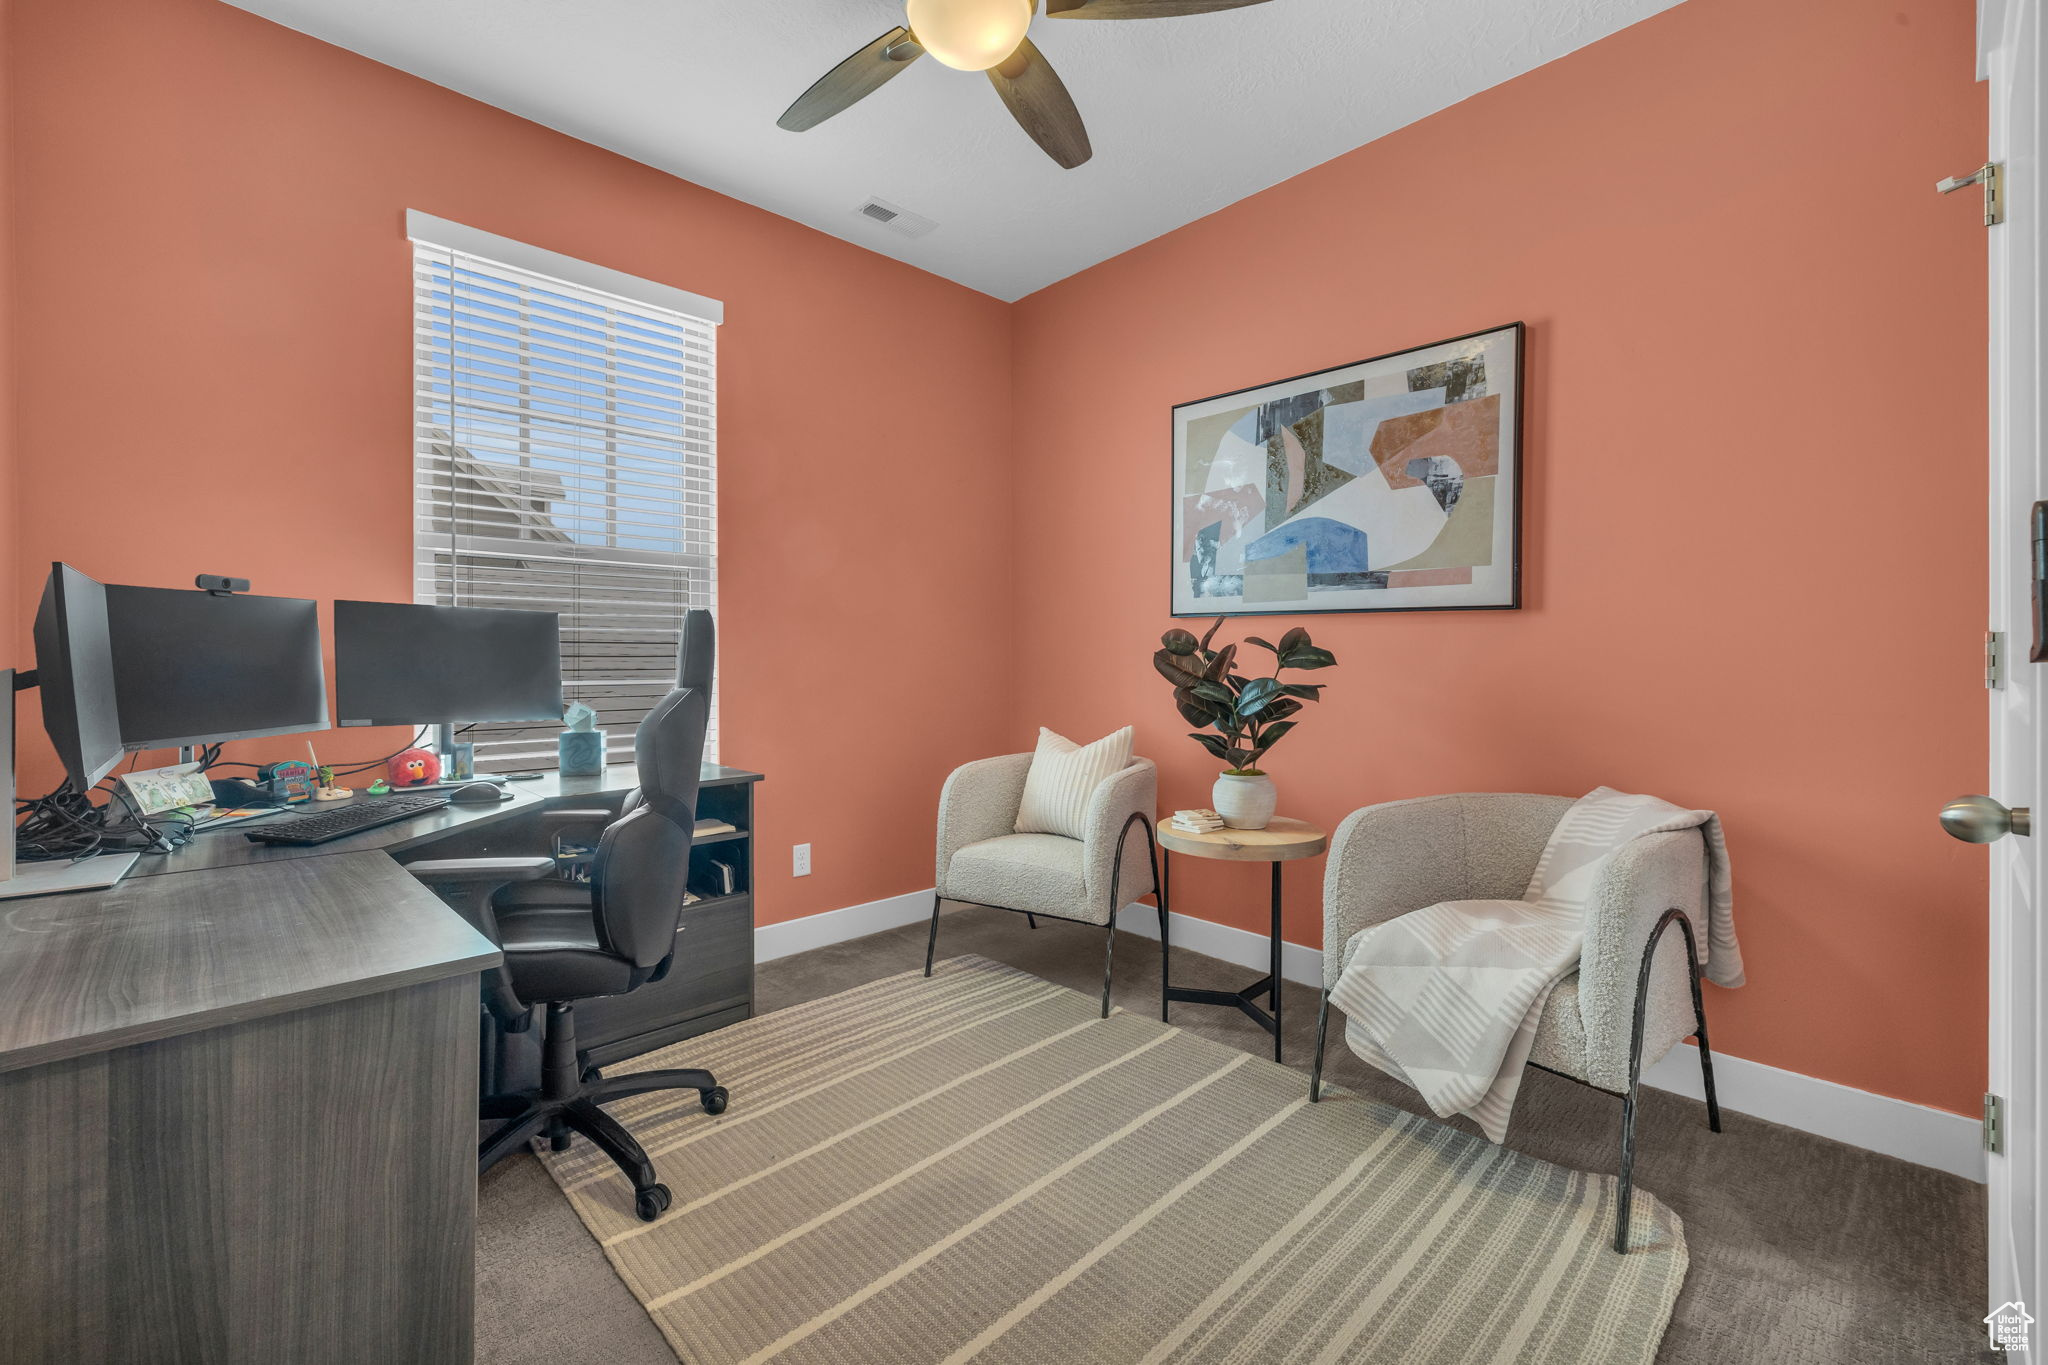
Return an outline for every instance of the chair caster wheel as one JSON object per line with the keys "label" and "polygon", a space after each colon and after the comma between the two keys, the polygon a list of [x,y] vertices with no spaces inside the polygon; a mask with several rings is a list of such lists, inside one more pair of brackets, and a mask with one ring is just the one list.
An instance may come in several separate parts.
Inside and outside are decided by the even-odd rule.
{"label": "chair caster wheel", "polygon": [[711,1115],[718,1115],[726,1110],[730,1094],[724,1086],[715,1086],[699,1093],[703,1111]]}
{"label": "chair caster wheel", "polygon": [[635,1193],[635,1212],[639,1219],[645,1222],[654,1222],[671,1206],[672,1198],[671,1190],[664,1184],[656,1184]]}

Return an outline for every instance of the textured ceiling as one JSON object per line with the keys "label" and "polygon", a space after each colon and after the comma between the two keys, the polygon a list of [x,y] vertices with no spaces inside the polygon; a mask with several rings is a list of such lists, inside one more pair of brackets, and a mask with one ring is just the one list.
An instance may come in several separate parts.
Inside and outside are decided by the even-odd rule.
{"label": "textured ceiling", "polygon": [[[1038,19],[1031,36],[1067,83],[1088,125],[1096,155],[1078,170],[1061,171],[1016,128],[985,78],[923,59],[853,109],[801,135],[777,129],[776,116],[820,74],[903,19],[901,0],[230,0],[237,6],[668,172],[1011,301],[1662,10],[1678,0],[1285,0],[1199,17],[1121,22]],[[871,195],[937,221],[930,235],[908,240],[854,212]]]}

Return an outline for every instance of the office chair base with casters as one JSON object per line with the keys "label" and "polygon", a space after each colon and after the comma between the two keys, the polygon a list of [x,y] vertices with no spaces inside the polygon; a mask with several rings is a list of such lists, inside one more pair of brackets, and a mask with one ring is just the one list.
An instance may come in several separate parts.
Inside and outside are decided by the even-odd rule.
{"label": "office chair base with casters", "polygon": [[[524,1032],[541,1013],[542,1082],[537,1089],[485,1094],[479,1117],[500,1124],[479,1146],[478,1176],[538,1136],[547,1136],[554,1151],[567,1151],[573,1133],[582,1133],[613,1160],[635,1185],[635,1211],[644,1221],[656,1220],[669,1205],[669,1194],[640,1145],[619,1121],[599,1106],[608,1101],[667,1089],[696,1089],[706,1114],[723,1113],[730,1096],[709,1071],[676,1069],[606,1076],[578,1052],[573,1004],[567,1000],[528,1002],[519,995],[517,973],[524,964],[530,977],[549,989],[577,988],[579,997],[625,992],[666,975],[668,960],[643,971],[606,958],[599,949],[586,911],[581,924],[592,940],[580,942],[574,923],[563,923],[559,906],[517,907],[500,912],[492,897],[508,886],[539,881],[554,870],[552,858],[511,858],[420,861],[407,868],[507,952],[507,965],[485,972],[482,984],[487,1027]],[[486,1059],[483,1078],[488,1092],[494,1070]]]}
{"label": "office chair base with casters", "polygon": [[547,1005],[544,1017],[542,1083],[539,1089],[489,1096],[482,1103],[481,1117],[502,1122],[479,1146],[478,1175],[524,1147],[532,1138],[547,1134],[555,1151],[567,1150],[571,1133],[581,1133],[612,1159],[634,1184],[636,1214],[644,1221],[655,1221],[669,1206],[672,1194],[658,1179],[650,1158],[624,1125],[600,1106],[607,1101],[663,1090],[697,1089],[704,1112],[715,1115],[725,1111],[730,1095],[707,1070],[672,1069],[604,1077],[581,1060],[576,1049],[573,1005],[560,1001]]}

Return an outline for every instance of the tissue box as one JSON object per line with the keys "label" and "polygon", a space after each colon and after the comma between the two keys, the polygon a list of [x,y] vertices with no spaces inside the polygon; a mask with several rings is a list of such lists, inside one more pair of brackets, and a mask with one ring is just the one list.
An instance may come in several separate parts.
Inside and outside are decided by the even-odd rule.
{"label": "tissue box", "polygon": [[560,733],[558,741],[559,772],[563,775],[600,775],[605,768],[606,732],[600,729],[585,731],[566,730]]}

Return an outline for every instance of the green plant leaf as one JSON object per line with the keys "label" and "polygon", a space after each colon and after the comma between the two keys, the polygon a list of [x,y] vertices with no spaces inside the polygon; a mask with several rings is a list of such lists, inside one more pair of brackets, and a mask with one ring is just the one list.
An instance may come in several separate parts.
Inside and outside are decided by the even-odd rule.
{"label": "green plant leaf", "polygon": [[1267,725],[1262,731],[1260,737],[1262,749],[1268,749],[1293,728],[1298,722],[1286,720]]}
{"label": "green plant leaf", "polygon": [[1219,614],[1215,621],[1200,639],[1199,646],[1206,651],[1209,647],[1210,642],[1225,619],[1224,615]]}
{"label": "green plant leaf", "polygon": [[1268,721],[1277,721],[1302,711],[1302,703],[1294,698],[1282,695],[1271,700],[1263,709],[1263,714]]}
{"label": "green plant leaf", "polygon": [[1237,710],[1241,711],[1250,702],[1256,702],[1262,706],[1280,695],[1280,679],[1276,677],[1254,677],[1246,682],[1237,695]]}
{"label": "green plant leaf", "polygon": [[1238,715],[1246,717],[1257,715],[1270,701],[1280,695],[1280,684],[1271,677],[1250,679],[1236,698]]}
{"label": "green plant leaf", "polygon": [[1201,733],[1192,733],[1188,736],[1197,741],[1214,756],[1220,759],[1225,759],[1230,751],[1224,740],[1217,735]]}
{"label": "green plant leaf", "polygon": [[1169,630],[1162,635],[1161,642],[1167,652],[1173,655],[1183,657],[1193,654],[1197,646],[1196,636],[1184,629],[1177,628]]}
{"label": "green plant leaf", "polygon": [[1181,715],[1188,723],[1200,726],[1209,726],[1214,724],[1217,718],[1217,710],[1209,703],[1199,698],[1189,689],[1177,688],[1174,693],[1175,703]]}
{"label": "green plant leaf", "polygon": [[1247,748],[1230,748],[1223,756],[1233,770],[1241,770],[1249,767],[1256,759],[1257,751]]}
{"label": "green plant leaf", "polygon": [[1308,684],[1286,683],[1281,686],[1282,693],[1290,697],[1297,697],[1312,701],[1319,700],[1319,694],[1326,685],[1320,684]]}
{"label": "green plant leaf", "polygon": [[1197,683],[1203,681],[1202,675],[1185,667],[1178,658],[1162,648],[1153,655],[1153,662],[1156,670],[1177,688],[1191,688]]}
{"label": "green plant leaf", "polygon": [[1196,696],[1225,707],[1230,707],[1237,703],[1238,699],[1229,688],[1219,683],[1207,680],[1202,680],[1189,689]]}
{"label": "green plant leaf", "polygon": [[1319,647],[1302,644],[1282,655],[1280,662],[1281,667],[1309,670],[1333,666],[1337,661],[1332,653]]}
{"label": "green plant leaf", "polygon": [[1217,653],[1204,671],[1205,676],[1212,681],[1220,681],[1227,676],[1235,658],[1236,644],[1229,644]]}
{"label": "green plant leaf", "polygon": [[1255,636],[1247,636],[1245,643],[1258,646],[1276,654],[1280,653],[1279,648],[1263,638]]}
{"label": "green plant leaf", "polygon": [[1297,626],[1284,633],[1276,649],[1276,653],[1285,654],[1299,646],[1311,643],[1309,633],[1305,628]]}

